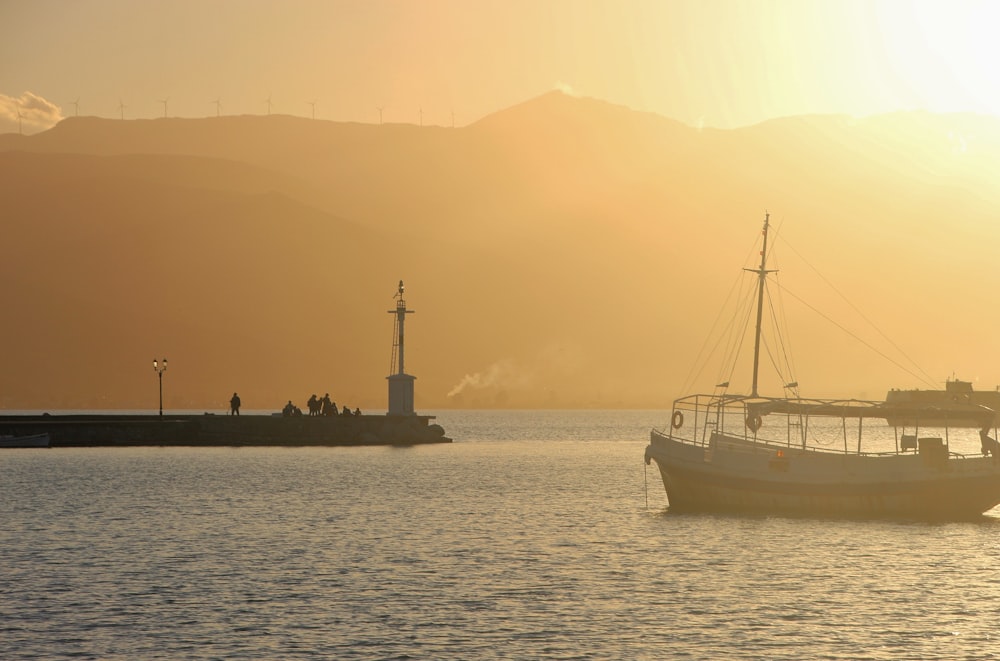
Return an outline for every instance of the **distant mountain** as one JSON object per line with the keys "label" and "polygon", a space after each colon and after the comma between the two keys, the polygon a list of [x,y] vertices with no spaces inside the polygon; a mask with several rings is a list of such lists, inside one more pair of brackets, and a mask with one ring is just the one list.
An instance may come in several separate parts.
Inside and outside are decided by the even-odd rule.
{"label": "distant mountain", "polygon": [[[916,385],[913,375],[849,336],[884,347],[886,334],[903,350],[936,377],[984,378],[986,388],[1000,382],[1000,368],[990,356],[992,329],[1000,320],[993,298],[1000,192],[992,181],[1000,161],[1000,122],[992,117],[904,113],[861,119],[838,116],[791,117],[731,131],[703,130],[605,102],[550,93],[459,128],[337,123],[284,116],[138,120],[71,118],[36,136],[0,135],[0,188],[5,256],[0,262],[0,303],[8,321],[0,325],[0,408],[153,407],[156,383],[146,363],[162,353],[170,359],[164,395],[172,408],[221,408],[235,389],[251,408],[278,408],[291,397],[301,404],[313,391],[366,410],[384,409],[396,281],[403,277],[415,315],[407,322],[407,370],[417,376],[418,408],[457,406],[665,406],[685,383],[727,292],[749,264],[765,210],[772,212],[775,256],[802,383],[816,395],[880,396],[887,387]],[[702,375],[694,385],[711,385],[715,376]],[[828,282],[852,300],[848,306]],[[879,320],[877,334],[864,318]]]}

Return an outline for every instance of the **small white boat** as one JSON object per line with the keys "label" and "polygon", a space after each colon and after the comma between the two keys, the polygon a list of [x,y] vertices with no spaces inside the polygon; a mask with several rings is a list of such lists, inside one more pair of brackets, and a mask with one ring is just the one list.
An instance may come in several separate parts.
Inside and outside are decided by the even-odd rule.
{"label": "small white boat", "polygon": [[[889,391],[886,396],[886,404],[923,412],[922,417],[906,419],[901,417],[889,418],[889,424],[895,426],[956,426],[956,413],[972,405],[988,408],[1000,414],[1000,388],[993,391],[974,391],[972,382],[955,379],[948,379],[943,390],[895,389]],[[991,421],[991,427],[1000,424],[1000,417]]]}
{"label": "small white boat", "polygon": [[31,435],[22,436],[6,435],[0,435],[0,448],[46,448],[50,447],[50,437],[48,433],[42,433]]}

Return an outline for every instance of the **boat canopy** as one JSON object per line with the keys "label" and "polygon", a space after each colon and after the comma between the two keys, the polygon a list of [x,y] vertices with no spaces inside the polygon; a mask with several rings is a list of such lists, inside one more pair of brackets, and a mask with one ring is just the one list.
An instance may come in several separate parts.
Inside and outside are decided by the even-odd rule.
{"label": "boat canopy", "polygon": [[992,427],[995,416],[994,410],[985,406],[968,403],[956,403],[940,406],[899,404],[873,400],[800,398],[774,398],[723,394],[719,395],[695,395],[675,400],[675,409],[704,408],[716,408],[730,409],[742,406],[749,417],[776,414],[858,419],[883,419],[893,426],[919,425],[932,426],[931,421],[943,422],[942,426],[976,428]]}

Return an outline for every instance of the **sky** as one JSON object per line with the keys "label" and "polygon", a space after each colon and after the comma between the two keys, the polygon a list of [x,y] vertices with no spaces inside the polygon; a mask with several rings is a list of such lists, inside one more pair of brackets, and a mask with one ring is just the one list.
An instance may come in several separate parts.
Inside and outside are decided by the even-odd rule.
{"label": "sky", "polygon": [[1000,114],[1000,40],[995,37],[1000,18],[1000,3],[980,0],[649,0],[0,0],[0,132],[36,133],[73,114],[129,119],[277,113],[342,121],[402,123],[461,126],[554,89],[664,115],[691,125],[734,128],[785,115],[843,113],[859,116],[914,109]]}

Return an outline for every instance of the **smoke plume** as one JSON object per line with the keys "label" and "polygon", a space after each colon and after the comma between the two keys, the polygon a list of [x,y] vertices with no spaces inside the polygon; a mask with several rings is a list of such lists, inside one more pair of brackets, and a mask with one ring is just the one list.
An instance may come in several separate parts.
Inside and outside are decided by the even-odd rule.
{"label": "smoke plume", "polygon": [[452,398],[459,395],[467,390],[478,390],[521,387],[527,384],[531,380],[529,376],[514,366],[513,361],[507,360],[502,360],[493,364],[484,371],[473,374],[466,374],[461,381],[448,392],[447,397]]}

